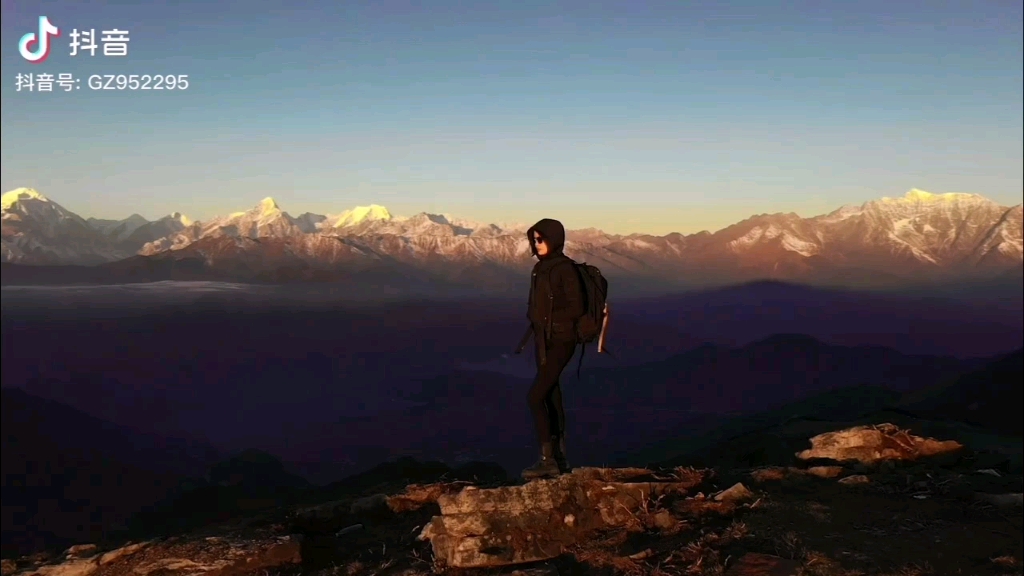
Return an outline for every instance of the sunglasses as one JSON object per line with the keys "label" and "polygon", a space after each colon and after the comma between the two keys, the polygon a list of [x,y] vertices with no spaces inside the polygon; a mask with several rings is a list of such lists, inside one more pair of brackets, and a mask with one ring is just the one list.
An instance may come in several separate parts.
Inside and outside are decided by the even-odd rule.
{"label": "sunglasses", "polygon": [[542,237],[536,236],[538,237],[534,237],[534,242],[537,244],[543,244],[545,243],[545,239]]}

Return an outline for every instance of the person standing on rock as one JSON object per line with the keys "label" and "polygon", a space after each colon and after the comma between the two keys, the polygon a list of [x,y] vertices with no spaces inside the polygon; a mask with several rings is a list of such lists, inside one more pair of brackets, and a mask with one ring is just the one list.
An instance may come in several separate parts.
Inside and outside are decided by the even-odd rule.
{"label": "person standing on rock", "polygon": [[524,348],[527,339],[532,336],[535,344],[537,373],[528,394],[528,404],[533,417],[540,446],[540,458],[535,464],[525,469],[522,474],[525,479],[553,476],[569,471],[565,448],[565,416],[561,387],[559,381],[561,373],[573,357],[578,343],[576,323],[585,313],[583,287],[574,262],[562,253],[565,241],[565,228],[558,220],[542,219],[527,231],[532,253],[538,260],[533,269],[527,314],[531,326],[519,349]]}

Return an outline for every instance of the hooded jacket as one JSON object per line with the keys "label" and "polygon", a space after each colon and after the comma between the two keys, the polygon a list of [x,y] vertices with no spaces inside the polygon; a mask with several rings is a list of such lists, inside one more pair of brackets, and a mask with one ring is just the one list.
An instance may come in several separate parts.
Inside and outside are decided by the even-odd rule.
{"label": "hooded jacket", "polygon": [[[573,261],[564,255],[565,228],[558,220],[542,219],[527,231],[532,254],[540,259],[533,268],[527,314],[538,340],[548,341],[552,339],[571,340],[575,338],[575,322],[585,314],[581,282]],[[549,253],[539,257],[534,237],[535,233],[545,240]]]}

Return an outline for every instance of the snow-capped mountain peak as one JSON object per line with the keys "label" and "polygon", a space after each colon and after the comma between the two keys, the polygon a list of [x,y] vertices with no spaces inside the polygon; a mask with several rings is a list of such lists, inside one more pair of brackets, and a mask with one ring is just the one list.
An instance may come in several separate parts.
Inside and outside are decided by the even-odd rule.
{"label": "snow-capped mountain peak", "polygon": [[963,193],[952,193],[934,194],[918,189],[912,189],[903,196],[898,198],[884,197],[877,201],[866,202],[862,207],[863,211],[889,215],[900,218],[911,217],[926,214],[941,214],[956,218],[964,216],[970,211],[979,209],[988,210],[999,208],[998,204],[980,195]]}
{"label": "snow-capped mountain peak", "polygon": [[393,217],[386,207],[374,204],[366,206],[359,206],[345,211],[338,215],[334,223],[334,228],[340,228],[359,225],[365,222],[374,221],[390,221]]}
{"label": "snow-capped mountain peak", "polygon": [[828,223],[834,223],[867,214],[873,214],[882,221],[889,219],[895,221],[914,216],[923,212],[957,210],[973,206],[982,206],[997,207],[995,203],[980,195],[963,193],[948,193],[936,194],[915,188],[910,190],[900,197],[884,197],[866,202],[860,205],[845,205],[828,214],[813,219]]}
{"label": "snow-capped mountain peak", "polygon": [[103,233],[93,228],[86,220],[31,188],[19,188],[3,194],[0,200],[2,207],[3,234],[0,254],[5,262],[52,263],[96,263],[124,258],[127,254],[111,245]]}
{"label": "snow-capped mountain peak", "polygon": [[[77,263],[109,261],[132,253],[159,258],[172,251],[204,259],[211,266],[234,270],[232,261],[247,262],[242,268],[273,277],[277,269],[308,270],[310,274],[343,274],[384,263],[443,273],[476,274],[473,270],[516,270],[530,266],[530,249],[521,225],[483,225],[444,214],[422,212],[403,218],[376,204],[355,207],[333,217],[307,213],[294,217],[283,211],[274,199],[267,197],[248,210],[194,223],[178,212],[139,227],[127,237],[112,232],[133,218],[120,221],[85,221],[29,188],[4,193],[3,261],[31,263]],[[825,215],[803,218],[795,214],[761,214],[713,233],[619,236],[592,229],[568,231],[567,252],[616,274],[665,274],[669,276],[710,278],[716,274],[729,281],[763,277],[803,279],[876,271],[887,277],[902,276],[919,281],[934,275],[957,274],[968,276],[1019,268],[1022,256],[1022,206],[1007,207],[974,194],[937,194],[914,188],[901,196],[845,206]]]}
{"label": "snow-capped mountain peak", "polygon": [[964,193],[948,193],[936,194],[915,188],[906,192],[904,196],[896,198],[884,197],[876,202],[868,202],[865,206],[875,204],[905,206],[911,206],[926,209],[963,204],[972,204],[976,203],[993,204],[991,201],[980,195]]}
{"label": "snow-capped mountain peak", "polygon": [[261,200],[256,209],[259,210],[260,214],[264,216],[274,215],[282,211],[281,210],[275,200],[271,197],[267,197]]}
{"label": "snow-capped mountain peak", "polygon": [[864,212],[865,206],[863,205],[844,205],[832,212],[820,217],[819,218],[827,222],[836,222],[860,215]]}
{"label": "snow-capped mountain peak", "polygon": [[283,213],[276,201],[271,197],[266,197],[253,207],[248,210],[234,212],[228,215],[226,219],[233,220],[243,218],[255,218],[260,220],[277,217]]}
{"label": "snow-capped mountain peak", "polygon": [[31,188],[19,188],[3,194],[0,198],[2,205],[2,217],[4,221],[33,221],[39,227],[38,231],[44,231],[48,234],[56,234],[56,228],[67,222],[74,222],[75,227],[80,226],[92,230],[84,219]]}
{"label": "snow-capped mountain peak", "polygon": [[43,202],[50,202],[47,198],[36,190],[31,188],[18,188],[3,194],[0,198],[0,204],[5,212],[6,211],[13,209],[14,205],[21,201],[28,200],[35,200]]}

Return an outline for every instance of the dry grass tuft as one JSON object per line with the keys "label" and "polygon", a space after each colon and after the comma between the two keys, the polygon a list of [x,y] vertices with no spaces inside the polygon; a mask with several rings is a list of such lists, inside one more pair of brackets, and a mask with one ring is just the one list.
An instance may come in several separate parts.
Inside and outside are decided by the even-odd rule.
{"label": "dry grass tuft", "polygon": [[734,503],[723,501],[719,502],[701,497],[696,497],[678,501],[673,506],[673,511],[679,515],[691,518],[700,518],[711,512],[724,516],[728,516],[735,511],[736,506]]}
{"label": "dry grass tuft", "polygon": [[360,562],[352,562],[345,565],[335,565],[329,568],[322,569],[315,572],[316,576],[361,576],[366,573],[366,567]]}
{"label": "dry grass tuft", "polygon": [[786,468],[780,467],[766,467],[753,470],[750,473],[751,478],[755,481],[761,483],[761,482],[780,481],[786,478],[788,472]]}
{"label": "dry grass tuft", "polygon": [[629,576],[641,576],[647,573],[640,561],[619,555],[616,551],[628,541],[628,533],[624,529],[610,533],[606,533],[596,537],[584,544],[575,547],[571,552],[578,562],[585,565],[594,570],[603,570],[612,569],[615,573],[619,573]]}
{"label": "dry grass tuft", "polygon": [[838,562],[832,559],[825,554],[819,552],[809,551],[804,556],[803,565],[798,572],[798,576],[863,576],[862,572],[844,569]]}
{"label": "dry grass tuft", "polygon": [[625,576],[721,576],[725,569],[721,548],[745,537],[747,533],[745,525],[739,522],[734,522],[718,532],[707,532],[667,554],[649,548],[635,554],[625,555],[619,552],[620,547],[628,541],[630,535],[624,530],[607,534],[575,549],[573,555],[576,560],[594,572],[610,570],[614,574]]}
{"label": "dry grass tuft", "polygon": [[673,469],[670,473],[672,477],[681,482],[694,486],[696,486],[714,476],[714,471],[710,469],[699,469],[692,467],[684,467],[680,466]]}
{"label": "dry grass tuft", "polygon": [[896,571],[884,576],[930,576],[936,574],[931,567],[927,565],[920,566],[918,565],[909,565],[898,568]]}

